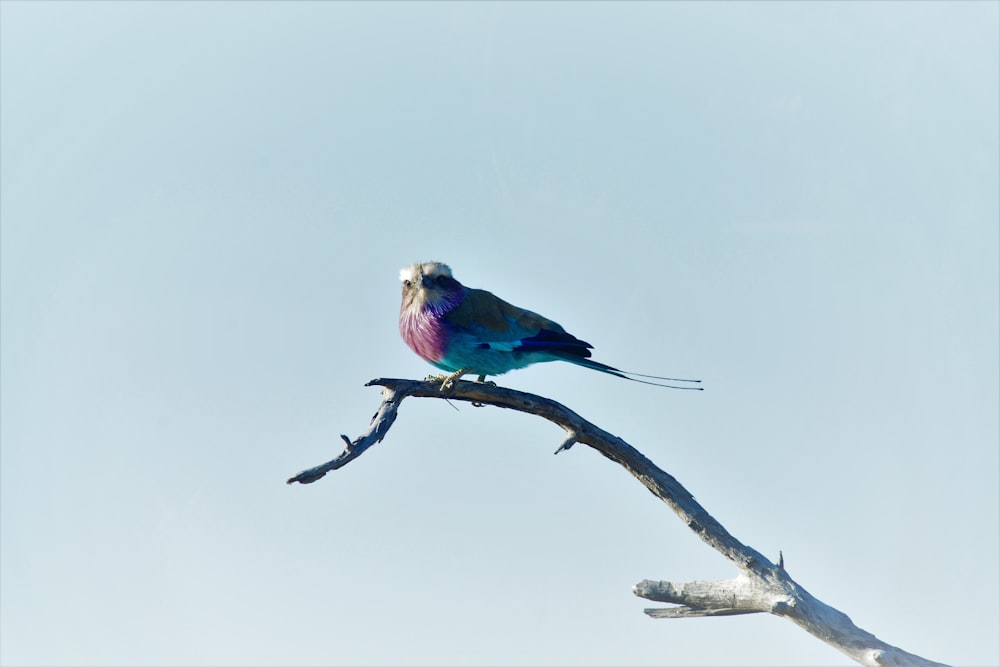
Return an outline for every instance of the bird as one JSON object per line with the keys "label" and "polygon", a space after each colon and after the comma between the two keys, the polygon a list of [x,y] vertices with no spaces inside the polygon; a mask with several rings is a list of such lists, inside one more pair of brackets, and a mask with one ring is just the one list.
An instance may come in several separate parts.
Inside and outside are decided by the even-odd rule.
{"label": "bird", "polygon": [[476,374],[479,382],[485,382],[487,376],[499,375],[537,363],[553,361],[563,361],[635,382],[677,389],[701,390],[701,387],[668,385],[650,380],[697,384],[701,381],[665,377],[628,372],[591,359],[593,346],[569,333],[559,324],[534,312],[515,306],[485,290],[466,287],[455,279],[448,265],[437,261],[415,263],[401,269],[402,297],[399,315],[399,332],[412,351],[437,368],[447,372],[442,388],[465,375]]}

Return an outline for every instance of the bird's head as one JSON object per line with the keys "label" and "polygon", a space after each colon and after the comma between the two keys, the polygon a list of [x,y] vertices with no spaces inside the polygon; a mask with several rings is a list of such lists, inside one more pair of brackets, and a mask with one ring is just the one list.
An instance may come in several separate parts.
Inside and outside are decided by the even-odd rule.
{"label": "bird's head", "polygon": [[404,267],[400,272],[400,279],[402,283],[402,310],[420,309],[429,308],[437,312],[446,312],[459,304],[463,294],[463,287],[452,275],[450,268],[445,264],[438,262],[423,262]]}

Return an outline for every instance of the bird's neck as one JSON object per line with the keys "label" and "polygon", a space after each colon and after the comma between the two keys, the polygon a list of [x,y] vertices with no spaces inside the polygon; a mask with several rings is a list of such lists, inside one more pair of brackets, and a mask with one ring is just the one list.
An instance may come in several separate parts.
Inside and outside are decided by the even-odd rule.
{"label": "bird's neck", "polygon": [[416,308],[419,310],[418,316],[428,317],[439,319],[460,305],[465,296],[465,290],[460,288],[446,293],[431,301],[427,301]]}

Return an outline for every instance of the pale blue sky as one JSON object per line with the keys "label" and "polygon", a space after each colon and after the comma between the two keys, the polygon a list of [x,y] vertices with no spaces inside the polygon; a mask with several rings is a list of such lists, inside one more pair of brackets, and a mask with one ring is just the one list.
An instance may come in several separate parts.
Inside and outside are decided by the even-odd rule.
{"label": "pale blue sky", "polygon": [[597,347],[594,358],[630,370],[705,379],[705,393],[663,391],[555,363],[499,377],[504,385],[548,395],[630,442],[684,483],[738,538],[774,558],[782,549],[790,573],[807,589],[890,643],[934,659],[973,666],[999,663],[998,283],[1000,14],[997,3],[435,3],[32,3],[0,2],[0,220],[2,224],[2,419],[0,427],[0,661],[5,665],[747,665],[845,665],[846,658],[787,622],[769,616],[653,622],[629,590],[639,579],[725,579],[736,572],[625,472],[583,446],[554,458],[560,430],[528,416],[425,400],[407,401],[387,441],[312,487],[287,487],[286,477],[329,458],[365,427],[379,396],[362,383],[377,376],[421,377],[431,371],[397,337],[398,268],[415,260],[445,260],[460,280],[552,318]]}

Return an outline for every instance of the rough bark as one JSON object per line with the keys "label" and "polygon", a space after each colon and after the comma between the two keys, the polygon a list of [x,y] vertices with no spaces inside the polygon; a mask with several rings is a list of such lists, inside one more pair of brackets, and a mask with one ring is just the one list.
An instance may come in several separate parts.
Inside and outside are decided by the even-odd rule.
{"label": "rough bark", "polygon": [[353,440],[341,435],[346,444],[344,451],[331,461],[301,472],[286,482],[306,484],[317,481],[329,472],[342,467],[384,438],[395,419],[400,404],[407,396],[449,399],[516,410],[540,416],[560,426],[567,434],[555,452],[568,450],[576,443],[585,444],[626,469],[656,496],[665,502],[698,537],[733,563],[739,572],[735,578],[721,581],[698,581],[682,583],[644,580],[633,586],[634,595],[679,606],[645,609],[652,618],[680,618],[758,613],[768,613],[788,619],[860,664],[868,666],[938,666],[942,664],[919,657],[887,643],[855,625],[848,616],[815,598],[789,576],[780,558],[776,565],[754,549],[741,543],[704,509],[680,483],[623,440],[594,425],[559,403],[543,397],[487,384],[463,381],[453,382],[442,388],[440,380],[375,379],[365,386],[383,386],[383,398],[366,432]]}

